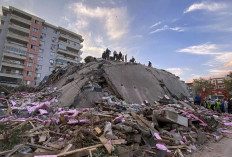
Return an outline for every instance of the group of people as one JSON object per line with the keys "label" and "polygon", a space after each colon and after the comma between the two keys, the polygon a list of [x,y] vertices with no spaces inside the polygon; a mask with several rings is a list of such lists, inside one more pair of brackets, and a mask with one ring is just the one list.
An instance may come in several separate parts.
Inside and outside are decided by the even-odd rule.
{"label": "group of people", "polygon": [[206,108],[210,109],[214,111],[216,111],[220,113],[232,113],[232,98],[229,100],[228,100],[224,98],[224,99],[221,100],[217,99],[215,101],[211,101],[211,99],[209,99],[203,102],[203,106]]}
{"label": "group of people", "polygon": [[122,61],[128,62],[127,61],[127,55],[123,56],[121,52],[117,53],[117,51],[115,51],[113,52],[113,56],[111,56],[111,51],[107,48],[102,54],[102,59],[107,60]]}
{"label": "group of people", "polygon": [[[107,60],[120,61],[127,62],[127,54],[125,55],[124,56],[121,52],[121,50],[118,54],[117,51],[115,51],[113,52],[113,56],[111,56],[111,51],[107,48],[102,54],[102,59]],[[132,55],[132,57],[129,61],[129,62],[134,63],[136,63],[135,59]],[[148,67],[152,67],[152,64],[149,60]]]}
{"label": "group of people", "polygon": [[216,98],[213,102],[210,98],[204,101],[202,101],[200,96],[198,95],[196,95],[194,102],[194,104],[203,106],[208,109],[221,113],[232,113],[232,98],[229,100],[225,98],[221,100],[217,99]]}

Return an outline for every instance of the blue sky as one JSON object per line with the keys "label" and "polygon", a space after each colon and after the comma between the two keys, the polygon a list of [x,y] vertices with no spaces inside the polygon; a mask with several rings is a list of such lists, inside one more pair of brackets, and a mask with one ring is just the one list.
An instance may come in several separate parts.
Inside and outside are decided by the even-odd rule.
{"label": "blue sky", "polygon": [[123,54],[128,54],[128,58],[135,57],[136,61],[146,65],[150,60],[154,67],[167,70],[179,76],[183,80],[187,81],[200,76],[218,76],[223,75],[232,70],[232,0],[145,0],[51,0],[0,0],[0,6],[13,6],[38,16],[55,25],[64,27],[82,35],[84,39],[83,57],[90,55],[100,57],[102,52],[108,47],[112,51],[122,51]]}

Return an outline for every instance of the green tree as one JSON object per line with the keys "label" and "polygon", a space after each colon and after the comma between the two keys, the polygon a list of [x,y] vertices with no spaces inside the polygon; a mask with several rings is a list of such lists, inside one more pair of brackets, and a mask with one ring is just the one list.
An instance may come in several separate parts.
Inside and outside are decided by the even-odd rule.
{"label": "green tree", "polygon": [[201,93],[202,87],[206,87],[206,89],[210,89],[214,88],[214,85],[209,82],[211,81],[201,78],[197,79],[194,79],[193,82],[193,94],[200,93]]}
{"label": "green tree", "polygon": [[226,90],[229,92],[232,92],[232,72],[230,72],[226,79],[224,81]]}

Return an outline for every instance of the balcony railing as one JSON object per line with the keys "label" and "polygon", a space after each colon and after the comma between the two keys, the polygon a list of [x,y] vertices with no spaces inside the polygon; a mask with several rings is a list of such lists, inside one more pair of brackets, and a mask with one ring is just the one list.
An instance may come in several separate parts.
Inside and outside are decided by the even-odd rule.
{"label": "balcony railing", "polygon": [[14,15],[11,15],[11,19],[12,19],[25,23],[29,25],[31,25],[31,21],[27,19]]}
{"label": "balcony railing", "polygon": [[6,20],[6,16],[2,15],[0,15],[0,19],[4,21]]}
{"label": "balcony railing", "polygon": [[80,43],[80,40],[72,37],[68,35],[62,33],[61,32],[59,36],[65,39],[68,39],[73,41],[77,43]]}
{"label": "balcony railing", "polygon": [[12,32],[8,32],[7,36],[13,38],[17,38],[15,39],[21,40],[25,42],[28,42],[29,41],[29,37],[21,35],[16,34]]}
{"label": "balcony railing", "polygon": [[18,25],[12,24],[11,25],[10,23],[9,28],[17,29],[15,30],[20,30],[21,31],[29,34],[30,33],[30,29],[25,27],[22,27]]}
{"label": "balcony railing", "polygon": [[74,49],[79,50],[84,46],[82,44],[78,44],[77,46],[69,44],[69,43],[63,41],[59,41],[59,44],[66,45],[64,46]]}
{"label": "balcony railing", "polygon": [[15,72],[3,71],[4,70],[0,71],[2,73],[8,74],[12,74],[22,76],[24,74],[20,73],[17,73]]}
{"label": "balcony railing", "polygon": [[20,63],[12,61],[6,60],[1,61],[4,63],[5,63],[17,65],[25,67],[24,66],[24,64],[22,63]]}

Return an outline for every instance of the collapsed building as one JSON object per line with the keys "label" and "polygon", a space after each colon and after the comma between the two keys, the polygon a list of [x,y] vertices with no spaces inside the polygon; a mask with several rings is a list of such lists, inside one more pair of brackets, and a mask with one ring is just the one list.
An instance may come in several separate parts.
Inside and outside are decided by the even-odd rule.
{"label": "collapsed building", "polygon": [[49,86],[56,87],[62,91],[62,94],[60,98],[60,106],[86,107],[90,107],[94,105],[95,101],[99,100],[102,96],[115,95],[116,97],[129,103],[133,103],[140,104],[146,101],[153,103],[165,95],[174,101],[177,100],[186,99],[190,96],[184,83],[180,81],[178,77],[164,70],[162,70],[135,63],[116,62],[104,60],[100,61],[95,60],[86,64],[79,64],[79,66],[74,66],[70,65],[65,69],[59,69],[55,72],[48,78],[46,83],[39,87],[42,88]]}
{"label": "collapsed building", "polygon": [[122,157],[135,156],[147,157],[154,156],[160,157],[171,156],[183,156],[194,153],[202,148],[206,142],[213,142],[221,140],[225,134],[231,134],[232,118],[231,114],[221,114],[208,109],[202,106],[195,106],[185,100],[189,95],[185,86],[176,76],[166,71],[144,66],[140,64],[97,60],[92,58],[87,64],[69,65],[64,68],[58,68],[33,92],[12,92],[5,97],[0,99],[0,156],[29,157],[38,157],[42,155],[54,157],[58,157],[65,156],[69,157],[76,156],[80,157],[89,156],[109,156],[109,155]]}

